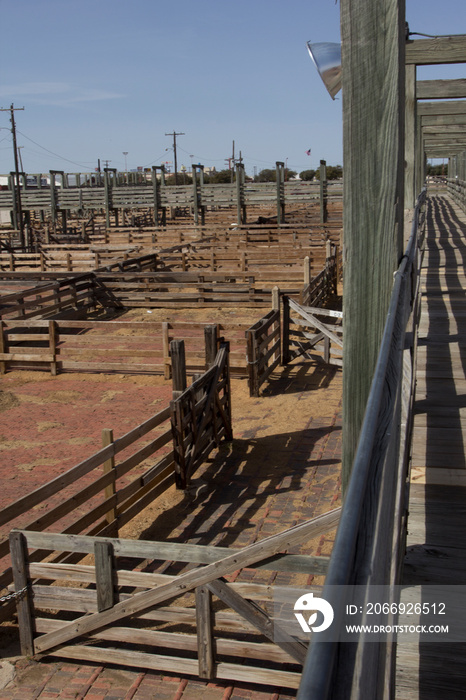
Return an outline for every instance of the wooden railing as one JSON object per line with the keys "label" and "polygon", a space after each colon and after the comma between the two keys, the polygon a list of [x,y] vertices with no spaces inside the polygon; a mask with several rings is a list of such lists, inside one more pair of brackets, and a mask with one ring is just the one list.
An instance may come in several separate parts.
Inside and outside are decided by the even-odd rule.
{"label": "wooden railing", "polygon": [[[354,584],[365,589],[364,600],[370,600],[371,586],[386,586],[393,597],[400,578],[400,569],[405,547],[407,512],[407,489],[415,375],[417,325],[419,321],[420,295],[419,285],[424,241],[424,190],[417,203],[410,240],[395,277],[385,328],[354,462],[322,596],[333,607],[334,621],[329,629],[316,635],[311,643],[298,696],[299,700],[339,698],[378,698],[380,688],[385,688],[387,697],[391,697],[393,688],[393,637],[387,634],[381,642],[368,642],[368,634],[361,632],[354,643],[335,641],[334,631],[342,627],[347,600],[342,591],[350,592]],[[372,621],[364,605],[361,613],[352,623],[370,626]],[[383,625],[392,619],[388,617],[376,620]]]}
{"label": "wooden railing", "polygon": [[454,178],[447,178],[447,191],[448,193],[458,207],[459,206],[466,214],[466,181],[460,179]]}

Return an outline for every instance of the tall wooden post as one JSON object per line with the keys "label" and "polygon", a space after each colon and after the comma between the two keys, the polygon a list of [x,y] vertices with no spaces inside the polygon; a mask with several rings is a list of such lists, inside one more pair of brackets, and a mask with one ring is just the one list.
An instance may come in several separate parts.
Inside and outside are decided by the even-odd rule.
{"label": "tall wooden post", "polygon": [[174,400],[179,397],[187,387],[185,349],[184,340],[174,340],[170,342],[170,353],[172,361],[172,384],[173,390],[172,395]]}
{"label": "tall wooden post", "polygon": [[218,345],[219,330],[218,325],[212,324],[204,327],[205,353],[205,361],[206,369],[212,367],[215,362],[216,357],[217,353]]}
{"label": "tall wooden post", "polygon": [[404,123],[405,67],[405,0],[341,0],[344,179],[343,224],[345,238],[344,303],[343,404],[343,489],[347,485],[376,362],[392,289],[394,271],[402,254],[404,206]]}
{"label": "tall wooden post", "polygon": [[327,176],[326,161],[321,159],[320,164],[320,168],[319,172],[320,176],[320,223],[326,223],[328,218],[327,195],[328,188],[327,181]]}
{"label": "tall wooden post", "polygon": [[406,163],[405,180],[405,206],[408,208],[414,208],[417,195],[415,179],[416,136],[416,65],[410,64],[406,66],[406,77],[405,130],[405,159]]}

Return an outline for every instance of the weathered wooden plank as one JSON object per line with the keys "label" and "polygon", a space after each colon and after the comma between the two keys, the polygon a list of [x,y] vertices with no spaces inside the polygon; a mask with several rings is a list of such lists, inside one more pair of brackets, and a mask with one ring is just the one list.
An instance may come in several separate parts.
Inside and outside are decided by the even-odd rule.
{"label": "weathered wooden plank", "polygon": [[411,40],[406,43],[406,64],[426,65],[456,63],[466,62],[466,35],[451,35]]}
{"label": "weathered wooden plank", "polygon": [[115,593],[113,581],[113,548],[110,542],[102,542],[97,540],[94,545],[96,589],[97,595],[97,607],[99,612],[112,608],[115,601]]}

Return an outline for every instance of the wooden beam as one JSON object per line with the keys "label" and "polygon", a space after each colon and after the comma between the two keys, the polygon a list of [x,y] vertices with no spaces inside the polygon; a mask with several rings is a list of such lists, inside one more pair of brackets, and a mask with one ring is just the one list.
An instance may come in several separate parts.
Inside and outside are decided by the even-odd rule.
{"label": "wooden beam", "polygon": [[460,100],[455,101],[445,102],[442,101],[436,102],[418,102],[417,109],[417,114],[421,117],[425,116],[444,115],[461,115],[466,117],[466,101]]}
{"label": "wooden beam", "polygon": [[466,62],[466,35],[463,34],[411,40],[406,43],[406,64],[425,65],[444,64],[459,63]]}
{"label": "wooden beam", "polygon": [[462,125],[454,124],[447,124],[443,125],[426,125],[422,126],[422,135],[443,135],[450,134],[454,136],[457,135],[466,135],[466,124]]}
{"label": "wooden beam", "polygon": [[343,224],[345,239],[345,256],[343,305],[344,323],[343,382],[343,488],[347,485],[381,341],[393,283],[393,275],[403,251],[404,188],[405,50],[405,7],[403,0],[361,0],[356,5],[350,0],[341,0],[343,111],[343,148],[345,169],[343,205]]}
{"label": "wooden beam", "polygon": [[446,114],[432,115],[424,115],[419,117],[419,122],[421,126],[426,126],[457,125],[466,127],[466,113],[464,114],[452,114],[444,115]]}
{"label": "wooden beam", "polygon": [[451,79],[449,80],[422,80],[416,82],[416,93],[417,99],[427,99],[431,100],[436,99],[459,99],[466,98],[466,79]]}
{"label": "wooden beam", "polygon": [[405,176],[405,207],[410,208],[414,208],[417,195],[415,184],[416,141],[416,109],[417,105],[416,100],[417,95],[416,66],[412,65],[406,66],[405,83],[405,159],[406,163]]}

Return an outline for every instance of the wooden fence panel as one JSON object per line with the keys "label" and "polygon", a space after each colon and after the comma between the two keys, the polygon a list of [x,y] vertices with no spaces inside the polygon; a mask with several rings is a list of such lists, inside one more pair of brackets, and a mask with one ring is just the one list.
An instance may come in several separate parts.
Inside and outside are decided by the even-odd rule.
{"label": "wooden fence panel", "polygon": [[229,366],[229,351],[227,343],[222,343],[213,366],[175,399],[171,403],[172,424],[175,458],[177,487],[186,488],[193,473],[208,456],[212,449],[218,447],[222,438],[232,440],[230,383]]}
{"label": "wooden fence panel", "polygon": [[[230,583],[224,577],[241,568],[267,568],[273,571],[290,571],[289,563],[299,559],[301,572],[313,573],[321,570],[316,557],[279,553],[284,549],[288,550],[335,528],[339,517],[338,509],[241,549],[222,548],[161,542],[150,542],[21,531],[12,533],[12,542],[21,540],[21,549],[15,563],[15,579],[26,591],[27,608],[23,608],[21,639],[25,653],[47,652],[60,657],[96,661],[173,671],[181,667],[190,675],[279,685],[294,688],[298,685],[306,647],[301,641],[264,641],[280,623],[271,618],[270,608],[274,592],[285,592],[288,588],[241,581]],[[86,565],[63,562],[64,556],[77,558],[96,553],[96,546],[105,548],[105,565],[109,570],[105,578],[99,572],[102,567],[92,562]],[[177,573],[172,573],[164,564],[164,574],[134,571],[134,559],[173,562]],[[98,581],[114,586],[114,604],[104,611],[110,597],[99,611]],[[60,563],[34,562],[34,550],[54,552]],[[224,601],[228,609],[212,607],[209,598],[211,593]],[[167,622],[184,629],[176,633],[167,630]],[[52,618],[43,614],[43,609],[57,611]],[[69,612],[80,617],[69,624]],[[117,569],[109,552],[121,562]],[[27,573],[26,578],[18,576],[20,568]],[[142,619],[150,624],[150,629],[140,625]],[[128,594],[128,586],[136,592]],[[75,637],[81,638],[75,647]]]}
{"label": "wooden fence panel", "polygon": [[266,381],[281,362],[281,343],[280,320],[280,310],[276,309],[269,312],[255,324],[246,331],[247,353],[247,357],[249,377],[249,386],[250,396],[259,396],[260,387]]}

